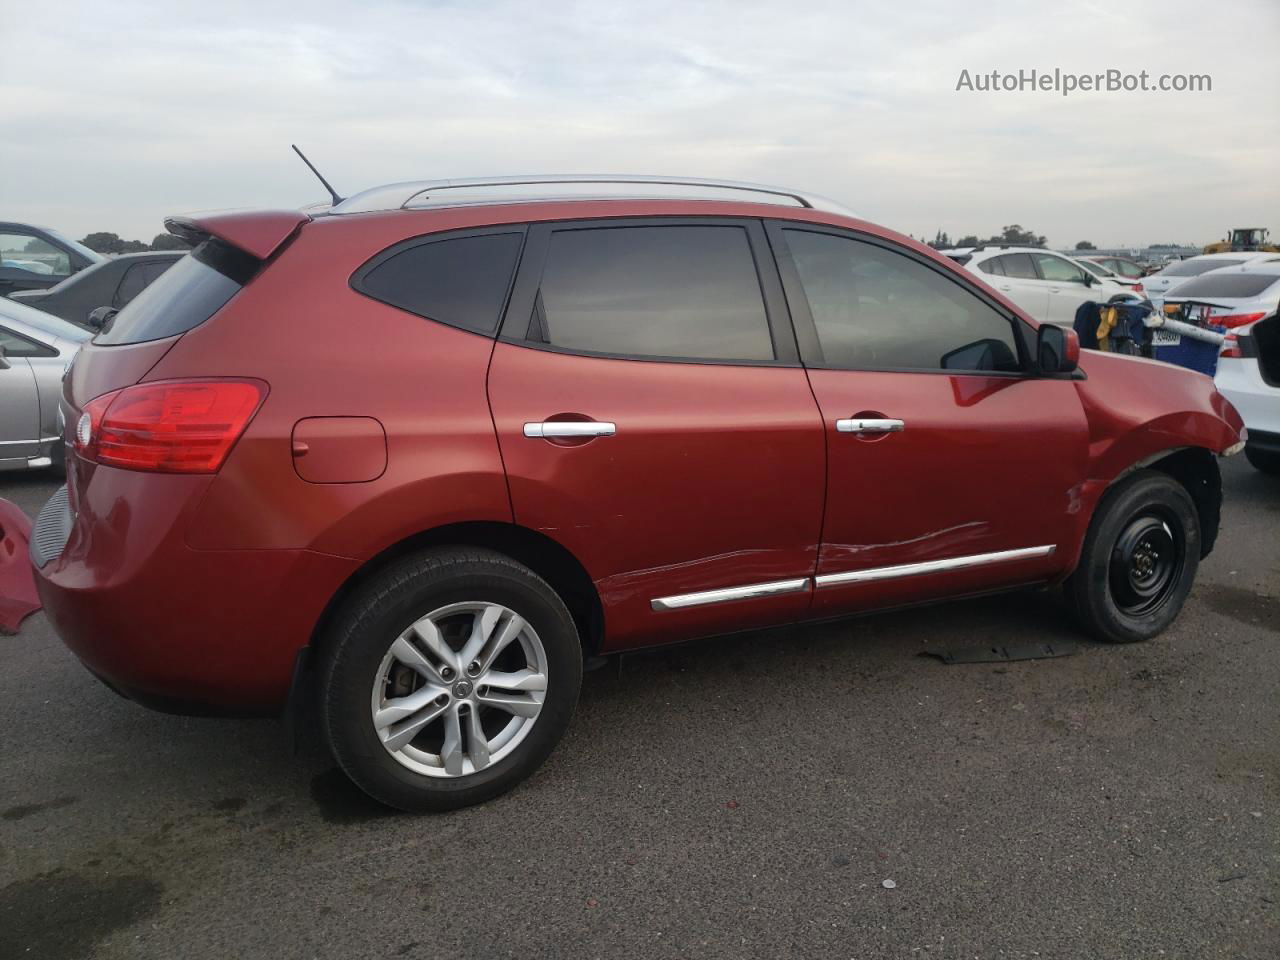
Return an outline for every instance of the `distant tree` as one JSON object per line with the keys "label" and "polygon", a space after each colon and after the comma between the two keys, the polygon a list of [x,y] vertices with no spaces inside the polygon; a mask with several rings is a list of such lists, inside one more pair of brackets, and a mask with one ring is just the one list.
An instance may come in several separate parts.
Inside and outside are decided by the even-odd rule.
{"label": "distant tree", "polygon": [[86,246],[99,253],[106,254],[117,254],[122,252],[124,242],[117,234],[110,232],[95,232],[87,235],[81,242]]}
{"label": "distant tree", "polygon": [[1082,240],[1075,245],[1075,250],[1080,251],[1097,250],[1096,246],[1087,240]]}
{"label": "distant tree", "polygon": [[32,238],[27,242],[23,248],[23,252],[30,253],[47,253],[49,244],[47,242],[38,238]]}
{"label": "distant tree", "polygon": [[955,247],[960,248],[978,246],[984,242],[975,235],[967,235],[955,241]]}
{"label": "distant tree", "polygon": [[1010,245],[1040,247],[1045,246],[1046,238],[1024,229],[1020,224],[1003,226],[1001,235],[992,238],[991,242],[1000,243]]}
{"label": "distant tree", "polygon": [[935,249],[947,249],[951,248],[951,242],[949,237],[946,232],[940,230],[936,232],[935,237],[928,245]]}
{"label": "distant tree", "polygon": [[145,252],[150,248],[147,244],[141,241],[134,240],[122,241],[120,253],[136,253]]}
{"label": "distant tree", "polygon": [[150,245],[150,250],[159,251],[178,250],[185,251],[191,249],[190,244],[175,235],[168,233],[156,234]]}

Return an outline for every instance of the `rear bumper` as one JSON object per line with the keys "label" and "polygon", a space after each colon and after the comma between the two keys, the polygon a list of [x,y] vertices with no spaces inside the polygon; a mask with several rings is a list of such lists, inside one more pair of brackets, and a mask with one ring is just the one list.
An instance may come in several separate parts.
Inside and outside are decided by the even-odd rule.
{"label": "rear bumper", "polygon": [[1254,433],[1280,433],[1280,388],[1267,384],[1262,376],[1258,359],[1254,357],[1239,358],[1220,358],[1215,376],[1215,385],[1239,412],[1252,439]]}
{"label": "rear bumper", "polygon": [[1260,430],[1256,431],[1250,430],[1246,443],[1247,449],[1269,454],[1280,457],[1280,433],[1273,433]]}
{"label": "rear bumper", "polygon": [[[208,478],[158,477],[98,467],[88,497],[55,495],[40,513],[31,543],[37,590],[56,632],[87,668],[115,690],[144,704],[173,712],[262,714],[276,712],[285,704],[297,651],[306,646],[325,607],[358,562],[305,550],[192,550],[180,534],[189,504],[198,502]],[[47,531],[67,530],[64,546]]]}

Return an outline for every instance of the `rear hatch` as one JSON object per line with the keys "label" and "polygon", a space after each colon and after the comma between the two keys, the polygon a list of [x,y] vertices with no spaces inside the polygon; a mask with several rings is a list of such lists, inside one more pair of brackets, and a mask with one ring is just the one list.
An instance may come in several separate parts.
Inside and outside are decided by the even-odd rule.
{"label": "rear hatch", "polygon": [[166,220],[168,230],[194,244],[192,252],[174,264],[106,323],[96,336],[81,348],[64,380],[62,412],[66,429],[68,486],[73,510],[77,507],[78,491],[86,489],[96,467],[83,457],[71,455],[76,431],[86,406],[99,397],[139,384],[186,332],[210,320],[255,277],[309,218],[304,213],[278,212],[231,214]]}
{"label": "rear hatch", "polygon": [[1253,325],[1241,339],[1246,356],[1251,354],[1257,357],[1261,376],[1269,386],[1280,388],[1280,314],[1273,315]]}
{"label": "rear hatch", "polygon": [[78,353],[64,384],[65,417],[72,429],[85,404],[103,394],[138,383],[186,332],[214,317],[309,218],[305,214],[290,211],[215,215],[206,217],[172,218],[165,222],[169,231],[195,244],[192,253],[178,261],[107,322],[103,329]]}

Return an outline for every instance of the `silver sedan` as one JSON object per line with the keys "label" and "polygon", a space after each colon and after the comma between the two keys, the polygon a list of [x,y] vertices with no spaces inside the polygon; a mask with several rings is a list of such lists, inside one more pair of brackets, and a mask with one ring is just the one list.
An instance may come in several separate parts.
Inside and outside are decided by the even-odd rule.
{"label": "silver sedan", "polygon": [[92,333],[49,314],[0,298],[0,471],[48,467],[63,462],[62,431],[57,421],[63,376],[80,346]]}

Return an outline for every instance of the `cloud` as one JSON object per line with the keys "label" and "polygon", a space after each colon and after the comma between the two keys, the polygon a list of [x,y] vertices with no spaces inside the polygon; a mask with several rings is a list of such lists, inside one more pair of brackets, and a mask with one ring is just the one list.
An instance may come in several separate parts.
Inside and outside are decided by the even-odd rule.
{"label": "cloud", "polygon": [[[296,206],[323,195],[287,146],[298,141],[341,191],[399,179],[532,172],[673,173],[778,182],[830,195],[872,219],[907,232],[985,232],[1018,221],[1063,246],[1085,238],[1100,244],[1212,240],[1237,221],[1280,226],[1280,190],[1271,172],[1280,142],[1280,93],[1265,80],[1280,26],[1280,8],[1268,0],[1233,5],[1230,17],[1204,3],[985,4],[981,11],[953,4],[549,3],[168,3],[64,4],[56,27],[0,0],[0,170],[0,216],[53,224],[79,236],[95,228],[149,238],[168,212],[242,206]],[[1203,93],[957,93],[959,72],[1056,68],[1084,73],[1118,69],[1210,73],[1214,91]]]}

